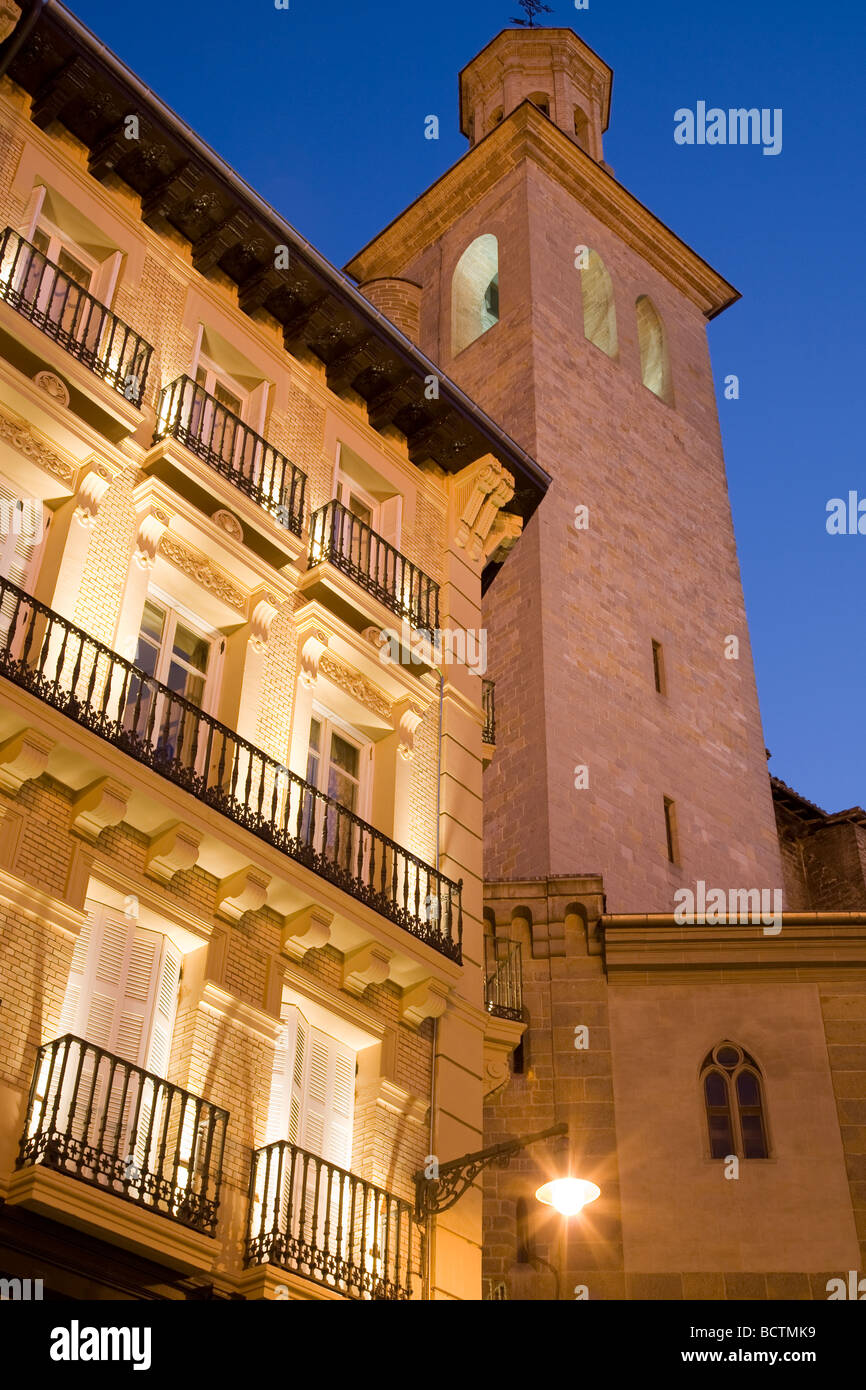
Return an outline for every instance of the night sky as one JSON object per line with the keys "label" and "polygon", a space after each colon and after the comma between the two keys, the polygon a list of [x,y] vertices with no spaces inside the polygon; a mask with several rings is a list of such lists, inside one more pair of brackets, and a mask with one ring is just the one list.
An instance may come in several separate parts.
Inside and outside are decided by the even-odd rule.
{"label": "night sky", "polygon": [[[864,731],[866,534],[830,536],[826,529],[828,500],[854,492],[866,500],[863,433],[864,301],[863,55],[866,50],[866,13],[861,3],[675,0],[589,0],[588,11],[559,0],[547,22],[574,28],[614,69],[612,117],[604,151],[619,180],[739,289],[744,299],[709,327],[735,523],[771,771],[830,811],[866,802],[866,735]],[[291,0],[287,11],[266,0],[117,4],[117,0],[75,0],[73,11],[333,263],[341,265],[466,151],[457,127],[457,73],[518,11],[516,0],[420,1]],[[673,139],[675,110],[700,102],[710,106],[783,109],[783,146],[779,156],[765,156],[758,146],[678,146]],[[740,400],[722,398],[727,373],[740,376]],[[440,140],[424,140],[424,118],[439,115]]]}

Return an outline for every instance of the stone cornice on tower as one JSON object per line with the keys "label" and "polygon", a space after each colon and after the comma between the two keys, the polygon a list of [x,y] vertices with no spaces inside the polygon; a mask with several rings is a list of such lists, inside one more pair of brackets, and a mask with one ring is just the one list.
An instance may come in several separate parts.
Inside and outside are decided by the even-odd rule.
{"label": "stone cornice on tower", "polygon": [[345,271],[361,283],[381,277],[396,275],[452,225],[471,203],[475,203],[497,185],[507,171],[527,159],[560,184],[589,211],[613,231],[711,319],[738,300],[740,293],[589,155],[583,151],[529,101],[524,101],[346,264]]}
{"label": "stone cornice on tower", "polygon": [[542,27],[537,29],[505,29],[492,39],[459,73],[460,127],[463,134],[472,139],[468,106],[469,89],[484,90],[502,84],[507,74],[559,69],[570,73],[578,86],[598,107],[602,131],[606,131],[609,125],[613,70],[572,29]]}

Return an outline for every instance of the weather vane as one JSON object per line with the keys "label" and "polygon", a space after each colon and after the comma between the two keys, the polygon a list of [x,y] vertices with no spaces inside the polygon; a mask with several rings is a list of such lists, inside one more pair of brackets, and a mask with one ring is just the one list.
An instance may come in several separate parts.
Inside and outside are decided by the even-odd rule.
{"label": "weather vane", "polygon": [[527,18],[512,17],[512,22],[520,26],[532,28],[537,26],[537,16],[542,13],[553,13],[552,8],[538,0],[519,0],[519,4],[526,14]]}

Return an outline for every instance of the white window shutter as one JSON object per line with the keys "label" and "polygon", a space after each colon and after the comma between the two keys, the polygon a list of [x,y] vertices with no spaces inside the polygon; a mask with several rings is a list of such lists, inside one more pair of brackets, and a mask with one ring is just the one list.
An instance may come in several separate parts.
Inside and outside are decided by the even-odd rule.
{"label": "white window shutter", "polygon": [[379,506],[375,529],[381,537],[396,549],[400,550],[402,509],[402,498],[399,494],[382,502]]}
{"label": "white window shutter", "polygon": [[351,1161],[352,1130],[354,1106],[355,1054],[347,1045],[312,1027],[309,1039],[309,1056],[304,1100],[303,1147],[342,1168],[348,1169]]}
{"label": "white window shutter", "polygon": [[162,954],[159,966],[147,1064],[147,1069],[164,1078],[167,1072],[178,997],[182,958],[180,951],[168,938],[163,938]]}
{"label": "white window shutter", "polygon": [[181,956],[177,948],[162,935],[141,928],[109,909],[98,908],[82,929],[73,957],[61,1020],[61,1034],[69,1031],[135,1065],[146,1066],[162,1075],[167,1062],[176,1005]]}
{"label": "white window shutter", "polygon": [[19,587],[27,589],[35,550],[41,539],[45,513],[45,509],[39,501],[4,479],[0,478],[0,575]]}

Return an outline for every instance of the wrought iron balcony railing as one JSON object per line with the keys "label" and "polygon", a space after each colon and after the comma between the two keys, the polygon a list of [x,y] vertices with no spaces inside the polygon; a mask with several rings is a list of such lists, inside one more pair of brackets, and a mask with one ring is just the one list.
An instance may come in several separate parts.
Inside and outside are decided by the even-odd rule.
{"label": "wrought iron balcony railing", "polygon": [[279,850],[325,878],[449,958],[462,961],[462,884],[453,882],[223,724],[8,581],[0,580],[0,673]]}
{"label": "wrought iron balcony railing", "polygon": [[482,731],[482,739],[484,744],[495,745],[496,739],[495,710],[495,683],[491,680],[485,678],[482,682],[482,706],[484,719]]}
{"label": "wrought iron balcony railing", "polygon": [[250,1194],[250,1224],[247,1245],[247,1265],[270,1263],[306,1277],[349,1298],[403,1300],[412,1298],[411,1273],[416,1264],[415,1233],[411,1204],[284,1140],[257,1150],[253,1155]]}
{"label": "wrought iron balcony railing", "polygon": [[40,1047],[30,1091],[26,1122],[16,1167],[42,1165],[75,1178],[210,1236],[215,1234],[228,1112],[71,1034]]}
{"label": "wrought iron balcony railing", "polygon": [[485,936],[485,1002],[487,1011],[495,1016],[520,1022],[523,1018],[521,943]]}
{"label": "wrought iron balcony railing", "polygon": [[139,406],[143,399],[152,348],[144,339],[35,247],[8,226],[0,238],[0,298],[133,404]]}
{"label": "wrought iron balcony railing", "polygon": [[310,516],[310,566],[327,561],[344,573],[393,612],[419,630],[439,629],[439,586],[403,555],[338,501],[332,500]]}
{"label": "wrought iron balcony railing", "polygon": [[302,535],[307,477],[290,460],[201,387],[184,374],[161,391],[154,437],[154,443],[167,436],[173,437],[231,482],[296,536]]}

